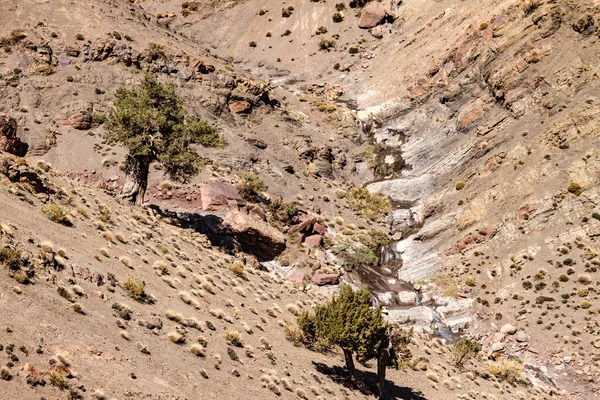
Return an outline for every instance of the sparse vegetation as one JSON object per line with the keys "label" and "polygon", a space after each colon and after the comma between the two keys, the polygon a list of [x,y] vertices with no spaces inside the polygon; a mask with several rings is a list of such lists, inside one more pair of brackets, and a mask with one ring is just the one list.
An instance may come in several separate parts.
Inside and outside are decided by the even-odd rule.
{"label": "sparse vegetation", "polygon": [[236,187],[240,194],[243,198],[249,201],[256,202],[262,202],[262,192],[266,191],[267,187],[261,179],[255,174],[251,172],[239,176],[239,180]]}
{"label": "sparse vegetation", "polygon": [[123,287],[130,297],[136,300],[141,301],[146,297],[145,289],[146,283],[135,278],[130,275],[129,274],[123,283]]}
{"label": "sparse vegetation", "polygon": [[365,188],[354,187],[348,190],[346,198],[351,209],[361,216],[371,220],[381,220],[391,212],[391,204],[388,198],[378,193],[371,193]]}
{"label": "sparse vegetation", "polygon": [[334,47],[335,47],[336,41],[332,39],[327,39],[323,37],[321,37],[318,41],[318,46],[320,50],[328,50]]}
{"label": "sparse vegetation", "polygon": [[46,216],[48,218],[54,222],[69,226],[71,223],[63,206],[52,203],[46,205],[42,207],[42,211]]}
{"label": "sparse vegetation", "polygon": [[524,371],[524,367],[522,362],[518,359],[514,358],[502,358],[496,362],[488,364],[488,372],[503,381],[505,381],[511,384],[514,384],[521,380],[521,376]]}
{"label": "sparse vegetation", "polygon": [[475,341],[471,340],[467,338],[463,338],[455,343],[452,347],[452,359],[456,367],[462,370],[467,362],[474,358],[481,350],[480,344]]}

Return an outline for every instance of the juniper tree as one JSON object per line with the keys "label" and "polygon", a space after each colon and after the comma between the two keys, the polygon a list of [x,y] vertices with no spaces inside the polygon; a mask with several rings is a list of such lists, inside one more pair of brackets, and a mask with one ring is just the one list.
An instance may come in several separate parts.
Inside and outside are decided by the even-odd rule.
{"label": "juniper tree", "polygon": [[159,83],[152,74],[147,74],[140,84],[130,89],[124,88],[117,89],[114,105],[109,112],[105,127],[107,132],[106,138],[110,143],[123,145],[128,151],[125,162],[126,180],[121,192],[121,197],[142,206],[148,181],[149,167],[154,162],[159,163],[166,175],[175,180],[184,181],[197,174],[201,165],[202,157],[191,147],[197,144],[207,147],[224,148],[227,143],[224,137],[217,133],[216,129],[205,121],[188,115],[183,106],[183,99],[177,95],[174,83]]}
{"label": "juniper tree", "polygon": [[328,302],[316,308],[314,314],[310,314],[306,311],[298,318],[298,324],[305,338],[306,342],[310,345],[319,341],[338,346],[342,349],[347,369],[351,377],[360,388],[365,387],[358,376],[353,357],[354,353],[359,362],[363,364],[372,359],[377,359],[379,397],[383,397],[385,380],[386,368],[390,367],[397,368],[410,358],[410,351],[408,347],[413,331],[405,331],[395,327],[384,320],[381,307],[373,308],[371,304],[371,296],[366,288],[356,292],[349,286],[342,286],[339,295]]}

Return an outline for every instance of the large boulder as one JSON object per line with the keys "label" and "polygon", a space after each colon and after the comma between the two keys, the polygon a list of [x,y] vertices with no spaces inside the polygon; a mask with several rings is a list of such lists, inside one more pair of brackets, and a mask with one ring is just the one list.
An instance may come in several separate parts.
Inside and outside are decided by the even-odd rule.
{"label": "large boulder", "polygon": [[339,275],[337,274],[316,274],[312,277],[311,281],[317,285],[319,286],[328,285],[333,285],[338,283]]}
{"label": "large boulder", "polygon": [[259,259],[266,260],[271,260],[281,253],[286,248],[286,243],[284,234],[264,221],[254,217],[237,209],[233,209],[223,218],[223,228],[227,230],[240,244],[243,250],[256,255]]}
{"label": "large boulder", "polygon": [[239,205],[245,204],[245,201],[234,186],[226,183],[214,180],[201,185],[200,191],[201,195],[201,204],[202,210],[209,211],[215,211],[227,206],[232,202]]}
{"label": "large boulder", "polygon": [[7,116],[0,116],[0,152],[5,152],[22,157],[27,153],[28,145],[22,142],[17,136],[17,123],[15,119]]}
{"label": "large boulder", "polygon": [[381,23],[385,19],[387,15],[385,7],[382,3],[378,2],[371,2],[362,9],[358,22],[358,27],[364,29],[368,29],[373,28]]}

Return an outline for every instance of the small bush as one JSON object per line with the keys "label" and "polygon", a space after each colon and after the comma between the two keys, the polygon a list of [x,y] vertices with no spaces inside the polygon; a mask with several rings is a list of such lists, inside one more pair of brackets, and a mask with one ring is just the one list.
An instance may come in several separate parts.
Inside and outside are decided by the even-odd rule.
{"label": "small bush", "polygon": [[232,331],[228,331],[225,336],[226,340],[228,343],[237,347],[243,347],[243,344],[241,339],[241,335],[238,331],[234,330]]}
{"label": "small bush", "polygon": [[283,328],[286,340],[287,340],[294,344],[294,346],[299,347],[303,343],[304,337],[302,332],[298,327],[294,326],[285,325]]}
{"label": "small bush", "polygon": [[472,277],[468,277],[465,281],[465,283],[467,286],[474,287],[476,284],[476,282],[474,278]]}
{"label": "small bush", "polygon": [[129,275],[128,275],[123,284],[123,287],[130,297],[134,299],[139,301],[144,299],[146,295],[145,290],[145,282],[137,280],[137,279]]}
{"label": "small bush", "polygon": [[333,14],[332,19],[334,23],[341,23],[343,20],[344,19],[341,13],[339,12],[337,12]]}
{"label": "small bush", "polygon": [[52,203],[42,207],[42,211],[48,218],[54,222],[63,224],[64,225],[70,225],[70,221],[67,216],[65,209],[62,206]]}
{"label": "small bush", "polygon": [[575,194],[577,196],[579,196],[582,192],[583,190],[579,184],[575,182],[571,182],[567,188],[568,192]]}
{"label": "small bush", "polygon": [[323,37],[321,37],[318,42],[318,46],[320,50],[329,50],[329,49],[334,47],[336,43],[335,40],[329,39],[327,39]]}
{"label": "small bush", "polygon": [[359,49],[358,47],[350,47],[349,49],[349,53],[352,54],[358,54],[360,50]]}
{"label": "small bush", "polygon": [[21,256],[20,251],[7,247],[0,249],[0,262],[4,264],[9,270],[14,271],[19,270],[22,264]]}
{"label": "small bush", "polygon": [[455,185],[455,189],[458,190],[462,190],[465,186],[465,182],[461,181],[458,181]]}
{"label": "small bush", "polygon": [[370,193],[365,187],[358,188],[356,187],[349,190],[346,197],[350,208],[362,217],[372,220],[379,220],[391,212],[391,204],[388,198],[378,193]]}
{"label": "small bush", "polygon": [[282,12],[281,13],[283,18],[288,18],[292,15],[292,11],[294,10],[285,9],[287,8],[282,8]]}
{"label": "small bush", "polygon": [[336,10],[339,12],[343,11],[346,8],[345,3],[337,3],[335,6]]}
{"label": "small bush", "polygon": [[261,192],[267,191],[267,187],[264,183],[256,174],[252,173],[248,173],[240,176],[240,181],[235,185],[240,194],[243,198],[249,201],[258,202],[262,201],[262,197]]}
{"label": "small bush", "polygon": [[497,362],[488,364],[488,372],[503,381],[505,381],[511,384],[514,384],[520,380],[521,375],[524,371],[524,367],[522,362],[517,359],[512,359],[502,358]]}
{"label": "small bush", "polygon": [[257,44],[256,41],[250,41],[249,43],[249,47],[255,48],[256,46],[257,48]]}
{"label": "small bush", "polygon": [[454,344],[452,348],[452,359],[456,367],[460,369],[463,369],[466,362],[467,362],[478,354],[481,350],[480,344],[467,338],[463,338]]}
{"label": "small bush", "polygon": [[241,262],[237,261],[229,265],[228,269],[232,271],[236,276],[241,277],[245,277],[245,273],[244,268]]}
{"label": "small bush", "polygon": [[324,34],[328,32],[327,28],[324,26],[320,26],[315,33],[317,35],[319,35]]}

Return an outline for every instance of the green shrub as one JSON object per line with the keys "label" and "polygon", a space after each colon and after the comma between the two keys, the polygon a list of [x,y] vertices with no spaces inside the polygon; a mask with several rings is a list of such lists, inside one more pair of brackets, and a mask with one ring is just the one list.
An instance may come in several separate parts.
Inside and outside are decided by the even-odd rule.
{"label": "green shrub", "polygon": [[123,283],[123,287],[130,297],[134,299],[139,301],[143,300],[146,296],[145,289],[145,282],[138,280],[130,275],[129,274]]}
{"label": "green shrub", "polygon": [[341,2],[343,3],[337,3],[335,6],[335,7],[338,12],[342,11],[346,8],[345,3]]}
{"label": "green shrub", "polygon": [[360,51],[358,47],[350,47],[349,49],[349,53],[352,54],[356,54],[360,52],[358,51]]}
{"label": "green shrub", "polygon": [[328,32],[327,28],[324,26],[320,26],[315,33],[317,35],[319,35],[324,34]]}
{"label": "green shrub", "polygon": [[571,182],[567,188],[568,192],[575,194],[577,196],[579,196],[582,192],[583,190],[579,184],[575,182]]}
{"label": "green shrub", "polygon": [[243,198],[249,201],[256,202],[262,201],[262,197],[261,192],[267,191],[267,187],[261,179],[257,175],[252,172],[240,175],[240,181],[236,185],[237,190]]}
{"label": "green shrub", "polygon": [[467,338],[463,338],[457,342],[452,346],[452,359],[456,367],[462,370],[467,362],[474,357],[481,351],[481,347],[479,343],[471,340]]}
{"label": "green shrub", "polygon": [[48,218],[54,222],[59,223],[66,225],[70,225],[70,222],[68,218],[65,210],[62,206],[52,203],[42,207],[42,211]]}
{"label": "green shrub", "polygon": [[337,12],[333,14],[332,19],[334,23],[341,23],[343,21],[343,17],[341,13],[339,12]]}
{"label": "green shrub", "polygon": [[391,212],[391,204],[388,198],[378,193],[371,193],[364,187],[359,188],[355,187],[348,191],[346,198],[351,209],[357,214],[363,217],[374,221],[382,219]]}

